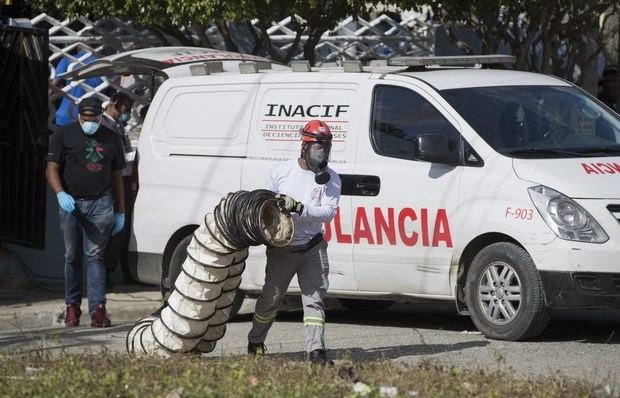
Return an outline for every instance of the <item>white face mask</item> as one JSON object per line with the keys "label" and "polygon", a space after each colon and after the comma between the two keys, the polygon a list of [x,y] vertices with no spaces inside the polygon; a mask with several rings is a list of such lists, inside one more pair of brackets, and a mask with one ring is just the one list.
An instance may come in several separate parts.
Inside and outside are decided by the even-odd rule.
{"label": "white face mask", "polygon": [[84,133],[88,135],[92,135],[96,133],[96,132],[99,128],[100,124],[100,119],[97,121],[83,121],[80,119],[80,124]]}

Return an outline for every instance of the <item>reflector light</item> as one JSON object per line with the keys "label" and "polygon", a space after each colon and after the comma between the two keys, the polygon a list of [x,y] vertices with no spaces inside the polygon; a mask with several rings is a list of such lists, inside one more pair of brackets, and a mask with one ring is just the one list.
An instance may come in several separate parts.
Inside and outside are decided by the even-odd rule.
{"label": "reflector light", "polygon": [[211,61],[203,63],[190,65],[190,71],[192,76],[197,76],[208,75],[214,73],[219,73],[224,71],[223,67],[223,63],[220,61]]}
{"label": "reflector light", "polygon": [[290,66],[293,72],[311,72],[311,68],[309,62],[304,60],[300,61],[292,61],[290,62]]}
{"label": "reflector light", "polygon": [[362,66],[362,62],[360,61],[344,61],[343,64],[344,71],[348,73],[358,73],[363,72]]}
{"label": "reflector light", "polygon": [[243,63],[239,63],[239,69],[240,73],[245,74],[258,73],[259,68],[255,62],[241,62]]}

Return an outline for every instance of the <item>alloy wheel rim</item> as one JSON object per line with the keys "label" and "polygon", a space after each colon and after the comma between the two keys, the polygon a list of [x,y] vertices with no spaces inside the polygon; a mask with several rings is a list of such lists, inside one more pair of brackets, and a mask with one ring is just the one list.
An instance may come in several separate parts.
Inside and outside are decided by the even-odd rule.
{"label": "alloy wheel rim", "polygon": [[478,302],[486,319],[496,325],[504,325],[510,323],[518,314],[521,308],[522,290],[520,280],[513,267],[507,263],[502,261],[497,261],[488,265],[483,272],[478,285]]}

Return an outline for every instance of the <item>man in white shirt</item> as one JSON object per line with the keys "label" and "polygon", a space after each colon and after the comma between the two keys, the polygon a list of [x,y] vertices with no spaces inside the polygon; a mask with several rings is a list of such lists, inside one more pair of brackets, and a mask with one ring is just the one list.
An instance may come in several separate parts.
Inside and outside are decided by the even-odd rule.
{"label": "man in white shirt", "polygon": [[323,365],[334,365],[326,358],[324,338],[325,314],[323,301],[328,287],[329,264],[326,251],[327,243],[323,238],[323,224],[331,222],[337,211],[341,188],[341,182],[337,173],[327,166],[331,146],[332,134],[326,123],[318,120],[311,120],[301,131],[302,144],[301,157],[286,162],[273,169],[269,189],[278,194],[281,210],[293,213],[295,231],[293,239],[286,248],[266,248],[267,260],[265,281],[262,293],[257,302],[253,322],[253,326],[248,336],[248,353],[252,355],[263,355],[265,351],[264,341],[292,278],[296,273],[301,287],[304,316],[304,326],[307,344],[308,360]]}

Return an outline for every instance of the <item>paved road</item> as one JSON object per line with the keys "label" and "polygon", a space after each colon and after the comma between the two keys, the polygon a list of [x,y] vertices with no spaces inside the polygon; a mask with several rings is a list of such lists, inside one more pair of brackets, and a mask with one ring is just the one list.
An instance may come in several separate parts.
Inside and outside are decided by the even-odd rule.
{"label": "paved road", "polygon": [[[457,315],[452,305],[447,303],[419,304],[397,304],[381,312],[353,312],[340,309],[329,310],[327,336],[331,358],[371,359],[385,357],[398,362],[413,363],[423,358],[433,358],[451,364],[468,367],[503,368],[512,369],[519,376],[549,375],[559,373],[573,377],[585,377],[598,382],[620,383],[620,309],[600,310],[555,311],[549,327],[541,339],[534,342],[515,343],[488,340],[477,333],[469,318]],[[120,324],[104,330],[81,327],[70,330],[62,328],[49,328],[24,331],[0,331],[0,351],[10,352],[40,349],[56,351],[61,348],[70,351],[99,350],[102,345],[113,351],[123,352],[125,336],[131,324]],[[301,360],[305,349],[300,310],[280,313],[266,343],[270,354],[281,355]],[[229,323],[227,333],[211,356],[245,353],[247,333],[251,325],[251,315],[245,313]]]}

